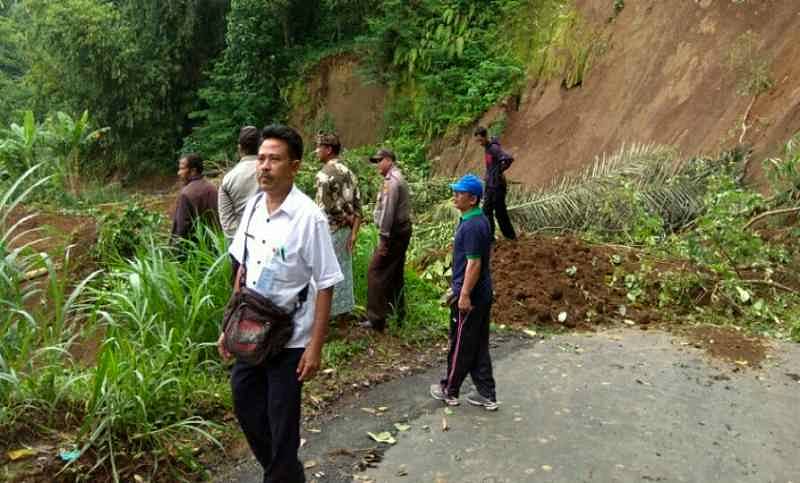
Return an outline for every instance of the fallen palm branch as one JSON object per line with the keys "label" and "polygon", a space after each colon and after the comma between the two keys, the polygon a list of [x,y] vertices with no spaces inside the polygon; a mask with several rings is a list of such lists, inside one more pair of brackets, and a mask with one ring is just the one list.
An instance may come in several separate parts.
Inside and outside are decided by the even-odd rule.
{"label": "fallen palm branch", "polygon": [[701,158],[680,159],[674,148],[651,144],[634,144],[620,149],[614,155],[598,157],[592,165],[577,174],[562,178],[546,189],[533,192],[516,191],[511,194],[509,213],[515,223],[528,232],[542,231],[546,227],[551,231],[560,232],[592,230],[609,233],[624,231],[644,215],[660,219],[664,230],[674,231],[690,222],[702,211],[708,178],[722,166],[741,160],[736,152],[727,153],[716,160]]}

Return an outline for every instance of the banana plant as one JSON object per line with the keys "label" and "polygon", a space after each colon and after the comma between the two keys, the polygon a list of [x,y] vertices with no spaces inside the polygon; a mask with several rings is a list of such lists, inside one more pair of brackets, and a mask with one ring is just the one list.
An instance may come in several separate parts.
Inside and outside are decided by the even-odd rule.
{"label": "banana plant", "polygon": [[88,111],[85,110],[80,118],[74,118],[68,114],[60,111],[55,113],[48,121],[45,133],[48,143],[53,150],[56,174],[63,182],[64,187],[73,195],[78,195],[80,188],[80,177],[81,159],[88,149],[102,138],[109,131],[108,127],[92,130]]}

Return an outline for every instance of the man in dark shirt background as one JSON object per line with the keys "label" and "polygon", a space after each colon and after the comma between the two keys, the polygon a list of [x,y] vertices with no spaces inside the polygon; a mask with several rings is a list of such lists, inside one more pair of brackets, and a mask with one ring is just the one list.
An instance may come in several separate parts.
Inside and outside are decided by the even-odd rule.
{"label": "man in dark shirt background", "polygon": [[453,244],[452,295],[449,299],[451,314],[447,371],[441,382],[430,387],[430,396],[452,406],[458,405],[460,388],[468,373],[477,390],[466,397],[468,403],[493,411],[498,408],[489,347],[489,327],[493,292],[490,268],[490,259],[492,239],[488,220],[479,207],[483,189],[481,182],[475,175],[469,174],[450,185],[454,194],[453,203],[461,213]]}
{"label": "man in dark shirt background", "polygon": [[180,239],[191,240],[198,222],[214,227],[219,227],[217,188],[203,177],[203,160],[198,154],[192,153],[181,157],[178,164],[178,176],[184,185],[179,195],[173,217],[171,236],[171,243],[176,244]]}
{"label": "man in dark shirt background", "polygon": [[516,239],[516,234],[508,214],[506,202],[507,185],[504,173],[513,163],[513,157],[502,149],[496,137],[489,138],[487,128],[479,127],[475,130],[474,139],[485,149],[485,156],[486,174],[485,178],[486,186],[483,205],[483,211],[489,222],[493,241],[495,231],[494,222],[495,214],[501,231],[505,238],[512,240]]}

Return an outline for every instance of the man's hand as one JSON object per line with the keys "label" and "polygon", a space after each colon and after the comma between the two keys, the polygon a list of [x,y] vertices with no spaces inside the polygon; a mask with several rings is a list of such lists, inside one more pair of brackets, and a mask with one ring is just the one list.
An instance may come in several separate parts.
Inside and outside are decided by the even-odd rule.
{"label": "man's hand", "polygon": [[226,333],[222,332],[219,337],[217,343],[217,348],[219,354],[223,360],[228,360],[233,356],[227,350],[224,343],[225,339],[225,334]]}
{"label": "man's hand", "polygon": [[458,302],[458,307],[459,311],[463,312],[467,312],[471,311],[473,307],[470,300],[469,296],[462,293],[459,297]]}
{"label": "man's hand", "polygon": [[352,254],[355,246],[356,244],[356,240],[357,236],[355,232],[351,231],[346,244],[346,248],[348,253]]}
{"label": "man's hand", "polygon": [[312,379],[316,374],[320,367],[321,361],[321,348],[314,348],[310,345],[305,350],[299,362],[297,369],[298,380],[302,382]]}

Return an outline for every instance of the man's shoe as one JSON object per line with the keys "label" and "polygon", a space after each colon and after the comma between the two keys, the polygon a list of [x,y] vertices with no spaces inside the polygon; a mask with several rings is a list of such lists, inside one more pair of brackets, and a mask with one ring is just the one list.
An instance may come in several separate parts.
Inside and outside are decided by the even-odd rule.
{"label": "man's shoe", "polygon": [[466,400],[472,405],[484,407],[488,411],[496,411],[499,407],[497,402],[489,399],[475,392],[473,392],[466,396]]}
{"label": "man's shoe", "polygon": [[375,330],[379,332],[383,332],[385,327],[385,323],[378,322],[367,319],[359,323],[359,327],[366,329],[371,329]]}
{"label": "man's shoe", "polygon": [[430,386],[430,394],[434,399],[442,401],[449,406],[457,406],[460,404],[458,399],[454,397],[447,395],[440,384],[434,384]]}

